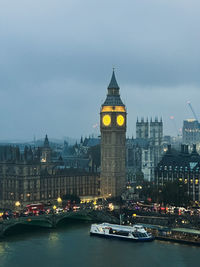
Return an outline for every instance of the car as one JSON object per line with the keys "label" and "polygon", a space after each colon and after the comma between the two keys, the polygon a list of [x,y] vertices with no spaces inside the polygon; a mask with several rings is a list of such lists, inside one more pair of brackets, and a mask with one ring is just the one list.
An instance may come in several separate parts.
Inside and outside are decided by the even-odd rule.
{"label": "car", "polygon": [[56,211],[56,213],[62,213],[63,212],[63,208],[57,208]]}

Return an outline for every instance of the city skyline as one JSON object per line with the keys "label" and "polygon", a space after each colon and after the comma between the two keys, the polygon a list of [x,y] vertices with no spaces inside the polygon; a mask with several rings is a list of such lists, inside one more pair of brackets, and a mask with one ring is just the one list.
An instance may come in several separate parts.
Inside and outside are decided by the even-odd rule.
{"label": "city skyline", "polygon": [[198,101],[200,81],[198,71],[200,61],[198,51],[200,39],[198,32],[199,19],[198,12],[200,5],[197,1],[173,1],[173,2],[152,0],[144,1],[126,1],[122,3],[113,1],[99,3],[75,1],[59,1],[55,3],[51,1],[28,1],[19,1],[15,3],[3,3],[0,11],[1,37],[2,41],[0,45],[1,60],[0,65],[0,95],[1,99],[0,114],[0,121],[1,125],[0,140],[32,140],[34,135],[38,138],[42,138],[47,133],[50,138],[61,138],[65,136],[78,138],[100,133],[99,128],[99,113],[112,72],[114,65],[117,80],[120,87],[121,97],[127,108],[128,115],[127,130],[127,137],[135,136],[136,119],[162,117],[164,125],[164,134],[177,135],[178,129],[182,127],[184,119],[192,118],[193,116],[186,103],[190,100],[199,118]]}

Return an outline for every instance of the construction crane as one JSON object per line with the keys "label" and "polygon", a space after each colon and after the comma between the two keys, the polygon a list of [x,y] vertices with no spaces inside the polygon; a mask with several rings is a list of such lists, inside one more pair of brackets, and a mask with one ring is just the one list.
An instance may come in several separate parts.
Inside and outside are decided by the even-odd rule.
{"label": "construction crane", "polygon": [[172,115],[171,114],[170,119],[172,122],[177,135],[179,135],[179,132],[175,121],[175,117]]}
{"label": "construction crane", "polygon": [[198,121],[197,115],[196,114],[192,106],[190,101],[187,102],[187,103],[191,110],[196,121],[197,120]]}

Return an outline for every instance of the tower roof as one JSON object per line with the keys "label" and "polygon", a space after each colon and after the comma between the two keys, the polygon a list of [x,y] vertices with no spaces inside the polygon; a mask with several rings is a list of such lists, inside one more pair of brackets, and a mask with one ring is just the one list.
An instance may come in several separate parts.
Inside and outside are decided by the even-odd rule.
{"label": "tower roof", "polygon": [[44,142],[44,147],[49,147],[49,142],[47,134],[46,134]]}
{"label": "tower roof", "polygon": [[120,97],[119,90],[120,89],[118,85],[115,77],[115,74],[114,69],[112,75],[111,80],[108,87],[108,92],[107,97],[103,105],[104,106],[124,106],[124,105]]}
{"label": "tower roof", "polygon": [[116,80],[115,75],[114,68],[113,70],[112,77],[110,83],[108,87],[108,89],[119,89],[119,87]]}

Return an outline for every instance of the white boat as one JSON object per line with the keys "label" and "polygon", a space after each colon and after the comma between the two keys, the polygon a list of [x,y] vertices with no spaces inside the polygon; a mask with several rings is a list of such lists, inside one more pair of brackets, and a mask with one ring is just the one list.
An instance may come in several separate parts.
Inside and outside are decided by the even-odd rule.
{"label": "white boat", "polygon": [[103,224],[93,224],[91,225],[90,234],[104,237],[117,238],[133,241],[150,241],[154,240],[154,238],[151,234],[146,231],[142,225],[138,225],[128,226],[105,223],[101,223]]}

